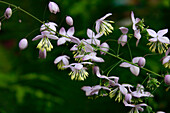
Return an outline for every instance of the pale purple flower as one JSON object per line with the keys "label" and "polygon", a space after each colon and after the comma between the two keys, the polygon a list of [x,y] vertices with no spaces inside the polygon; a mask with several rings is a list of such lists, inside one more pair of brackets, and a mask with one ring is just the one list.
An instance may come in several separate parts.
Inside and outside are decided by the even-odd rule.
{"label": "pale purple flower", "polygon": [[71,42],[70,41],[72,40],[68,37],[73,37],[74,33],[75,32],[74,27],[69,28],[67,32],[66,31],[64,27],[62,27],[59,32],[59,34],[64,35],[58,39],[57,44],[57,45],[61,45],[65,43],[67,41]]}
{"label": "pale purple flower", "polygon": [[134,15],[133,10],[131,13],[132,25],[133,23],[132,28],[134,31],[137,30],[138,26],[136,24],[140,22],[142,20],[138,18],[135,18]]}
{"label": "pale purple flower", "polygon": [[5,18],[8,19],[12,16],[12,9],[9,7],[8,7],[5,12],[4,15]]}
{"label": "pale purple flower", "polygon": [[164,68],[169,68],[170,70],[170,55],[168,55],[170,51],[170,47],[166,52],[165,55],[166,56],[161,59],[162,60],[162,64],[166,67]]}
{"label": "pale purple flower", "polygon": [[170,85],[170,75],[165,75],[164,82],[168,85]]}
{"label": "pale purple flower", "polygon": [[122,27],[118,28],[120,29],[123,34],[122,34],[118,40],[118,44],[121,44],[123,47],[127,42],[127,38],[128,28]]}
{"label": "pale purple flower", "polygon": [[83,86],[81,89],[86,92],[86,96],[98,95],[100,89],[102,89],[106,90],[111,91],[110,89],[104,86],[97,85],[95,86],[91,86],[93,87],[87,86]]}
{"label": "pale purple flower", "polygon": [[103,33],[99,33],[95,35],[95,34],[91,29],[87,29],[87,36],[91,39],[86,39],[86,40],[89,44],[100,45],[100,40],[97,39],[103,35]]}
{"label": "pale purple flower", "polygon": [[66,23],[71,26],[73,25],[73,20],[71,16],[67,16],[66,19]]}
{"label": "pale purple flower", "polygon": [[131,103],[132,95],[130,93],[126,93],[128,94],[125,94],[125,98],[124,101]]}
{"label": "pale purple flower", "polygon": [[1,21],[0,23],[0,31],[1,29]]}
{"label": "pale purple flower", "polygon": [[24,38],[20,40],[19,45],[20,50],[23,50],[27,48],[28,44],[28,42],[26,38]]}
{"label": "pale purple flower", "polygon": [[39,50],[39,58],[44,59],[46,58],[47,52],[46,54],[46,49],[43,49]]}
{"label": "pale purple flower", "polygon": [[144,57],[140,57],[138,63],[139,68],[140,67],[144,67],[146,62],[146,61]]}
{"label": "pale purple flower", "polygon": [[140,29],[136,30],[134,32],[134,37],[137,38],[136,45],[137,47],[138,45],[138,44],[141,38]]}
{"label": "pale purple flower", "polygon": [[168,48],[169,43],[170,45],[170,41],[168,37],[164,36],[168,31],[168,29],[159,30],[157,33],[153,30],[151,29],[147,29],[148,34],[152,37],[154,37],[149,39],[150,43],[147,44],[151,46],[150,47],[149,49],[153,52],[155,52],[156,47],[158,46],[158,51],[161,55],[164,51],[165,53]]}
{"label": "pale purple flower", "polygon": [[47,22],[49,23],[42,24],[40,28],[40,32],[45,32],[45,34],[54,34],[52,35],[56,34],[56,28],[58,25],[56,23],[52,22]]}
{"label": "pale purple flower", "polygon": [[80,63],[73,63],[67,66],[62,66],[65,68],[71,68],[72,71],[69,73],[69,77],[70,75],[72,80],[74,79],[77,80],[84,81],[85,78],[86,80],[86,76],[87,78],[89,74],[88,73],[86,70],[86,67],[83,67],[83,64],[89,64],[89,65],[94,63],[88,62],[82,62]]}
{"label": "pale purple flower", "polygon": [[54,2],[49,2],[48,7],[51,13],[57,14],[55,13],[60,12],[59,6]]}
{"label": "pale purple flower", "polygon": [[66,66],[70,64],[69,63],[68,59],[70,59],[70,57],[66,55],[63,55],[58,57],[54,60],[54,64],[59,64],[57,65],[58,69],[62,69],[60,70],[66,69],[62,66]]}
{"label": "pale purple flower", "polygon": [[[100,53],[105,55],[107,53],[104,53],[109,51],[109,45],[105,42],[101,44],[100,47],[100,49],[103,51],[100,51]],[[104,51],[106,52],[103,52]]]}
{"label": "pale purple flower", "polygon": [[[127,63],[128,62],[124,62],[120,64],[120,67],[130,68],[130,70],[132,73],[133,74],[136,76],[138,76],[140,71],[140,68],[131,64]],[[140,59],[143,59],[143,57],[135,57],[132,59],[132,63],[136,64],[137,63],[138,64]],[[145,65],[145,61],[142,61],[142,64],[139,64],[143,67]],[[141,61],[140,60],[140,62],[141,62]]]}
{"label": "pale purple flower", "polygon": [[111,24],[111,23],[115,23],[113,21],[105,20],[106,18],[112,15],[112,13],[109,13],[105,15],[105,16],[101,18],[96,21],[96,25],[95,28],[97,33],[102,33],[100,34],[104,33],[106,35],[110,33],[112,33],[113,28]]}

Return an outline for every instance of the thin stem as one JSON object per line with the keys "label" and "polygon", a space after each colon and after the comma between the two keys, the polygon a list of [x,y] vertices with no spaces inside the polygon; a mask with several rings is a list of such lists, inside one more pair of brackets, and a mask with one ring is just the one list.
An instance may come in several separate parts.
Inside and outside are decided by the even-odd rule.
{"label": "thin stem", "polygon": [[122,62],[120,61],[118,62],[108,71],[107,76],[109,75],[109,74],[113,69],[114,68],[120,63]]}
{"label": "thin stem", "polygon": [[129,50],[131,61],[132,59],[132,55],[129,43],[127,41],[127,45]]}
{"label": "thin stem", "polygon": [[118,44],[117,56],[119,56],[119,54],[120,44]]}

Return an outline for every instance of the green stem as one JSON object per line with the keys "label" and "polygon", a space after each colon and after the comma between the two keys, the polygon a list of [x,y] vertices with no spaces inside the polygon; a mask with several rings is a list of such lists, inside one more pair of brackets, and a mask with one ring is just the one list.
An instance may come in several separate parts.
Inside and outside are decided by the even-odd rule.
{"label": "green stem", "polygon": [[107,76],[109,75],[109,74],[113,69],[114,68],[120,63],[122,62],[120,61],[118,62],[108,71]]}

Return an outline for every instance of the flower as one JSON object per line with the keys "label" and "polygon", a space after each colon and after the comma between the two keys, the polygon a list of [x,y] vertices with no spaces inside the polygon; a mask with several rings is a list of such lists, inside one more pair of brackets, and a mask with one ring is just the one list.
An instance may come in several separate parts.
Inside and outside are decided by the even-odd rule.
{"label": "flower", "polygon": [[91,96],[95,94],[98,95],[100,89],[104,89],[105,90],[112,91],[110,89],[104,86],[97,85],[95,86],[91,86],[93,87],[87,86],[83,86],[81,89],[86,92],[86,96]]}
{"label": "flower", "polygon": [[66,19],[66,23],[71,26],[73,25],[73,20],[71,16],[67,16]]}
{"label": "flower", "polygon": [[151,46],[150,47],[149,49],[153,52],[155,52],[156,46],[158,46],[158,51],[161,55],[164,51],[165,53],[168,48],[168,44],[170,44],[169,38],[164,36],[168,31],[168,29],[159,30],[157,33],[153,30],[151,29],[147,29],[148,34],[152,37],[154,37],[149,39],[150,43],[146,44]]}
{"label": "flower", "polygon": [[8,7],[5,12],[4,15],[5,18],[8,19],[12,16],[12,9],[9,7]]}
{"label": "flower", "polygon": [[51,13],[57,14],[55,13],[60,12],[60,10],[58,6],[55,2],[49,2],[48,6]]}
{"label": "flower", "polygon": [[[71,40],[69,39],[69,37],[72,37],[74,34],[75,30],[74,30],[74,27],[69,28],[68,31],[66,32],[65,28],[63,27],[60,29],[59,34],[64,35],[58,39],[58,41],[57,41],[57,45],[61,45],[64,44],[66,41],[69,41],[70,42]],[[64,37],[65,35],[66,37]],[[68,38],[67,38],[68,37]]]}
{"label": "flower", "polygon": [[168,55],[170,51],[170,47],[166,52],[165,55],[166,56],[161,59],[162,60],[162,64],[166,67],[164,68],[169,68],[170,70],[170,55]]}
{"label": "flower", "polygon": [[170,75],[165,75],[164,82],[168,85],[170,85]]}
{"label": "flower", "polygon": [[93,64],[90,62],[83,62],[79,63],[73,63],[67,66],[62,66],[65,68],[69,68],[67,67],[71,68],[72,71],[69,73],[69,77],[70,75],[72,80],[74,79],[77,80],[84,81],[84,78],[85,80],[87,76],[88,78],[88,72],[87,72],[85,67],[83,67],[83,64]]}
{"label": "flower", "polygon": [[46,49],[40,49],[39,52],[39,58],[44,59],[46,58],[47,52],[46,54]]}
{"label": "flower", "polygon": [[106,35],[110,33],[112,33],[113,28],[111,24],[112,23],[114,23],[114,21],[105,20],[106,18],[112,15],[112,13],[109,13],[107,14],[103,17],[99,19],[96,21],[96,25],[95,28],[97,33],[102,33],[100,34],[104,33]]}
{"label": "flower", "polygon": [[[124,62],[120,64],[120,67],[125,67],[125,68],[130,67],[130,70],[132,72],[132,74],[134,74],[135,76],[138,76],[140,71],[140,68],[136,66],[133,65],[126,62]],[[132,63],[136,64],[135,63],[137,63],[140,64],[140,66],[142,66],[143,67],[145,65],[145,60],[143,59],[143,57],[135,57],[132,59]],[[140,60],[142,60],[141,62]],[[140,62],[139,61],[140,61]]]}
{"label": "flower", "polygon": [[20,50],[25,50],[23,49],[27,48],[28,44],[28,42],[26,38],[24,38],[20,40],[19,45]]}
{"label": "flower", "polygon": [[0,23],[0,31],[1,29],[1,21]]}
{"label": "flower", "polygon": [[123,47],[127,42],[127,38],[128,28],[122,27],[118,28],[120,29],[123,34],[123,36],[122,34],[118,40],[118,44],[121,44]]}
{"label": "flower", "polygon": [[99,45],[100,45],[100,40],[96,39],[102,36],[103,34],[104,33],[99,33],[95,35],[95,34],[91,29],[87,29],[87,35],[90,39],[85,40],[90,44]]}
{"label": "flower", "polygon": [[138,29],[137,23],[138,23],[142,20],[138,18],[135,19],[133,11],[131,13],[132,25],[133,23],[132,28],[134,31]]}
{"label": "flower", "polygon": [[37,46],[37,48],[38,48],[43,51],[45,48],[48,52],[49,50],[50,52],[53,47],[49,39],[57,40],[58,38],[58,37],[54,35],[56,31],[55,25],[56,27],[57,25],[55,23],[51,22],[47,23],[46,23],[42,25],[40,29],[41,33],[41,35],[38,35],[34,38],[31,40],[34,41],[40,39],[41,39],[41,40]]}
{"label": "flower", "polygon": [[[109,51],[109,45],[105,42],[101,44],[100,47],[100,49],[103,51],[100,51],[100,53],[105,55],[107,53],[104,53]],[[106,52],[103,52],[104,51]]]}
{"label": "flower", "polygon": [[54,60],[54,64],[57,64],[58,63],[57,67],[59,67],[57,68],[62,70],[66,68],[62,67],[65,66],[69,65],[69,63],[68,59],[69,59],[71,58],[66,55],[63,55],[58,57]]}

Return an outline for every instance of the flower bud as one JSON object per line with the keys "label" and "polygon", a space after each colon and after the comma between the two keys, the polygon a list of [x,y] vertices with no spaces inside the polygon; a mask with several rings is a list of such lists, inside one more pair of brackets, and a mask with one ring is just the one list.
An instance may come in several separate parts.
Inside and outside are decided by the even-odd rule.
{"label": "flower bud", "polygon": [[12,12],[11,8],[8,7],[5,12],[4,15],[6,19],[9,19],[11,17],[12,13]]}
{"label": "flower bud", "polygon": [[164,82],[168,85],[170,85],[170,75],[165,75]]}
{"label": "flower bud", "polygon": [[28,44],[28,42],[26,38],[24,38],[20,40],[19,45],[20,50],[25,50],[23,49],[27,48]]}
{"label": "flower bud", "polygon": [[68,16],[66,18],[66,23],[71,26],[73,25],[73,21],[72,17]]}
{"label": "flower bud", "polygon": [[58,5],[54,2],[49,2],[48,6],[51,13],[57,14],[55,13],[60,12]]}
{"label": "flower bud", "polygon": [[138,62],[138,66],[143,67],[144,67],[146,61],[144,57],[141,57]]}
{"label": "flower bud", "polygon": [[[101,51],[101,54],[105,54],[104,55],[107,53],[104,53],[109,51],[109,45],[105,42],[100,45],[100,49],[103,50],[103,51]],[[106,52],[102,52],[104,51],[105,51]]]}
{"label": "flower bud", "polygon": [[39,58],[44,59],[46,58],[46,49],[43,49],[39,50]]}

